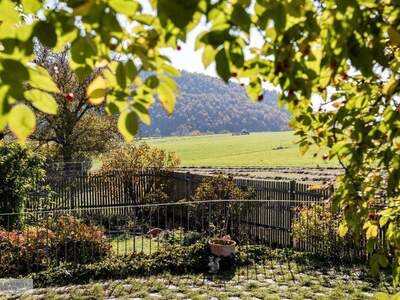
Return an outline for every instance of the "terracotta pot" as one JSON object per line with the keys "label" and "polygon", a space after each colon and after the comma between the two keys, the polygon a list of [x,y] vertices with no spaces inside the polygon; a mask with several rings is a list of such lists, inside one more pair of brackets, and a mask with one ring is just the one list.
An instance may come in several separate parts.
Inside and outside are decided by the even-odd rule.
{"label": "terracotta pot", "polygon": [[227,245],[226,244],[224,245],[220,243],[224,240],[220,239],[215,239],[209,241],[210,250],[213,255],[221,257],[227,257],[236,251],[235,250],[236,243],[235,241],[231,241],[231,243]]}

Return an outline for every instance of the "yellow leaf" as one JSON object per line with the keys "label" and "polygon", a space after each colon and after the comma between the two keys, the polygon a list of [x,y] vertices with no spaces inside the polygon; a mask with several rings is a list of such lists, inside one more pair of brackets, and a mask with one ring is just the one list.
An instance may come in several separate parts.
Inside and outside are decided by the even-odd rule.
{"label": "yellow leaf", "polygon": [[58,107],[57,103],[53,97],[49,94],[45,92],[38,90],[29,90],[24,93],[25,98],[31,101],[33,106],[43,112],[49,114],[57,114]]}
{"label": "yellow leaf", "polygon": [[91,82],[87,89],[87,97],[89,98],[89,102],[94,105],[96,105],[100,104],[104,101],[106,93],[106,87],[107,87],[105,79],[101,76],[98,76],[96,79]]}
{"label": "yellow leaf", "polygon": [[367,240],[374,238],[376,238],[378,234],[378,231],[379,229],[377,225],[370,225],[367,230],[366,235]]}
{"label": "yellow leaf", "polygon": [[392,95],[399,82],[393,77],[391,77],[389,81],[384,85],[382,91],[384,95],[388,95],[388,96]]}
{"label": "yellow leaf", "polygon": [[125,111],[120,114],[118,121],[118,129],[119,131],[127,142],[128,142],[132,141],[138,129],[137,117],[134,111]]}
{"label": "yellow leaf", "polygon": [[322,185],[320,184],[313,184],[309,186],[308,189],[309,191],[318,190],[322,189]]}
{"label": "yellow leaf", "polygon": [[338,231],[338,233],[340,237],[344,237],[347,233],[348,232],[348,228],[346,224],[341,223],[339,226]]}
{"label": "yellow leaf", "polygon": [[33,87],[50,92],[59,93],[60,91],[50,75],[47,71],[47,70],[40,66],[37,65],[33,68],[28,69],[30,79],[28,83]]}
{"label": "yellow leaf", "polygon": [[391,297],[387,294],[382,292],[379,292],[375,294],[374,297],[377,300],[389,300],[390,298]]}
{"label": "yellow leaf", "polygon": [[175,105],[175,96],[173,92],[170,87],[166,84],[162,82],[160,84],[158,88],[158,93],[160,101],[162,105],[169,115],[173,112]]}
{"label": "yellow leaf", "polygon": [[18,138],[19,142],[24,143],[29,135],[33,132],[36,126],[36,119],[35,115],[30,108],[23,104],[16,104],[11,110],[8,117],[9,123],[9,128],[14,135]]}
{"label": "yellow leaf", "polygon": [[395,137],[392,141],[394,148],[398,151],[400,151],[400,137],[398,136],[399,137]]}

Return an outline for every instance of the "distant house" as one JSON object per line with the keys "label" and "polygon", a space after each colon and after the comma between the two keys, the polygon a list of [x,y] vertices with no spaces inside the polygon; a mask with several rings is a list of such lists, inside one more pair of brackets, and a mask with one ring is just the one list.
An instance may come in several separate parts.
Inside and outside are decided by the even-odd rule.
{"label": "distant house", "polygon": [[238,135],[249,135],[250,133],[248,130],[244,129],[243,128],[240,132],[236,132],[232,133],[233,136]]}

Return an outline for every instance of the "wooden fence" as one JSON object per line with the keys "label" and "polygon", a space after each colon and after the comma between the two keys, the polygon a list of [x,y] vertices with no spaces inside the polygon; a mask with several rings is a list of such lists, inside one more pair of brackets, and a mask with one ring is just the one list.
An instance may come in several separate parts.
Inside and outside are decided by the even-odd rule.
{"label": "wooden fence", "polygon": [[[294,180],[290,181],[257,179],[251,178],[233,178],[234,182],[242,189],[246,190],[250,189],[255,192],[254,200],[286,200],[309,201],[316,201],[329,198],[333,192],[333,187],[321,189],[311,189],[312,185],[305,183],[299,183]],[[190,199],[194,194],[196,189],[204,179],[214,175],[206,175],[194,174],[187,172],[170,172],[168,176],[173,179],[171,182],[171,200],[177,201],[183,199]]]}
{"label": "wooden fence", "polygon": [[[28,208],[34,210],[45,208],[48,209],[65,209],[113,207],[139,204],[146,203],[151,203],[150,195],[159,189],[162,182],[165,177],[159,172],[152,170],[147,170],[139,172],[127,172],[117,171],[104,174],[93,175],[65,176],[65,174],[49,176],[44,182],[37,183],[35,188],[29,195]],[[49,192],[43,187],[49,187]]]}
{"label": "wooden fence", "polygon": [[[159,171],[150,169],[139,172],[131,172],[119,171],[98,175],[91,175],[67,176],[63,172],[58,177],[55,173],[48,177],[46,181],[37,183],[36,188],[30,193],[29,208],[34,210],[43,208],[52,209],[69,209],[82,208],[111,207],[152,203],[173,202],[185,199],[191,199],[200,183],[206,178],[214,175],[203,175],[170,171]],[[315,201],[328,198],[332,194],[332,189],[310,190],[310,185],[293,181],[280,181],[257,179],[233,178],[234,182],[243,190],[252,190],[254,194],[253,200],[282,200]],[[51,189],[50,194],[44,187]]]}

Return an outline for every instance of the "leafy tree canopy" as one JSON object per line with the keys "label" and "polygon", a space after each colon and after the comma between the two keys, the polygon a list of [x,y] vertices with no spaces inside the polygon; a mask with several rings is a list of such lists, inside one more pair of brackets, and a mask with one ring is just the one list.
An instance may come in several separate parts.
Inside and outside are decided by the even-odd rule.
{"label": "leafy tree canopy", "polygon": [[[300,145],[304,151],[313,143],[331,148],[324,158],[338,157],[346,171],[340,182],[336,203],[344,212],[344,221],[339,230],[343,236],[349,229],[357,235],[366,234],[374,271],[388,263],[387,257],[393,260],[395,284],[400,281],[400,226],[398,217],[400,197],[400,132],[399,113],[400,2],[396,0],[284,0],[230,0],[150,0],[154,14],[143,13],[139,2],[132,0],[76,0],[66,3],[55,1],[48,7],[42,7],[42,2],[37,0],[0,0],[0,9],[0,128],[7,126],[22,142],[33,132],[36,122],[35,115],[26,103],[43,92],[60,93],[59,87],[52,84],[47,72],[40,67],[31,65],[33,48],[32,43],[34,35],[47,47],[62,49],[65,43],[71,43],[71,66],[82,79],[97,67],[107,65],[108,70],[88,87],[87,100],[99,105],[106,97],[107,113],[119,113],[118,128],[127,140],[132,139],[137,129],[139,120],[147,125],[150,121],[148,109],[157,96],[167,112],[172,113],[175,103],[176,83],[165,74],[176,76],[180,73],[169,64],[168,57],[162,54],[162,48],[178,48],[192,29],[204,18],[209,26],[197,37],[196,48],[202,49],[204,66],[215,61],[218,75],[226,82],[232,77],[248,79],[247,92],[252,100],[261,99],[263,81],[269,81],[283,89],[279,100],[293,112],[292,125],[301,138]],[[260,34],[265,41],[261,47],[252,47],[251,31]],[[311,109],[311,95],[319,96],[323,105],[317,110]],[[381,227],[387,227],[386,243],[378,245],[378,234]],[[35,87],[37,91],[26,97],[24,84]],[[138,74],[148,70],[154,74],[143,81]],[[375,206],[384,201],[389,208],[382,210]],[[247,47],[251,52],[250,56],[243,55]],[[42,101],[50,102],[50,97],[43,97]]]}

